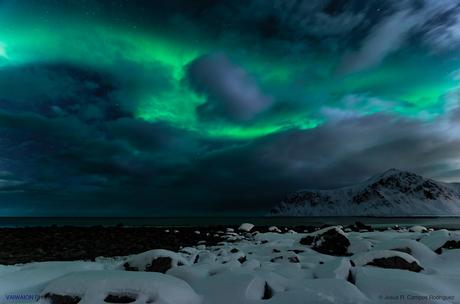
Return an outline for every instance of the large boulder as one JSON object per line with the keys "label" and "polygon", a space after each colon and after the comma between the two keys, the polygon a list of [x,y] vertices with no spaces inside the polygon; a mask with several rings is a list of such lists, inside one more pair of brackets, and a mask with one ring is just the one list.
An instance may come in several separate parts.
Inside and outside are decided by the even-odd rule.
{"label": "large boulder", "polygon": [[390,257],[386,257],[375,259],[367,264],[367,265],[378,266],[376,267],[398,269],[407,270],[415,272],[419,272],[424,269],[423,268],[415,262],[409,262],[405,259],[399,256],[394,256]]}
{"label": "large boulder", "polygon": [[411,232],[420,233],[424,233],[428,232],[428,229],[426,227],[418,225],[416,225],[409,228],[410,233]]}
{"label": "large boulder", "polygon": [[368,252],[360,253],[356,254],[351,257],[352,264],[356,266],[364,266],[368,265],[383,268],[389,268],[396,269],[407,270],[415,272],[419,272],[423,270],[423,269],[420,265],[419,261],[412,256],[406,253],[398,251],[392,250],[376,250]]}
{"label": "large boulder", "polygon": [[347,226],[347,230],[348,229],[351,231],[359,232],[366,231],[373,231],[373,230],[372,226],[365,224],[359,221],[356,221],[354,225],[351,225]]}
{"label": "large boulder", "polygon": [[[103,264],[94,262],[73,262],[67,261],[65,262],[41,262],[12,266],[4,266],[0,265],[0,303],[5,303],[5,296],[10,295],[18,295],[26,298],[21,301],[33,302],[37,293],[50,281],[68,274],[80,271],[97,270],[105,269]],[[13,304],[13,298],[8,301]],[[32,296],[32,300],[28,298]]]}
{"label": "large boulder", "polygon": [[350,242],[345,234],[339,226],[325,228],[309,234],[300,240],[300,244],[305,245],[309,245],[314,250],[321,253],[330,255],[339,256],[343,256],[348,255],[348,247],[350,246]]}
{"label": "large boulder", "polygon": [[376,244],[373,248],[375,250],[392,250],[397,251],[404,252],[412,256],[421,261],[434,259],[437,255],[432,250],[422,243],[414,240],[408,239],[400,239],[396,238],[394,239],[386,240],[380,243]]}
{"label": "large boulder", "polygon": [[453,232],[451,232],[445,229],[440,230],[434,231],[429,234],[421,239],[420,242],[424,244],[435,252],[441,254],[443,249],[460,249],[460,234]]}
{"label": "large boulder", "polygon": [[200,281],[203,283],[196,287],[197,293],[206,293],[206,303],[220,303],[224,304],[231,303],[255,303],[261,300],[267,300],[273,296],[273,290],[269,283],[262,277],[254,274],[228,271],[204,278]]}
{"label": "large boulder", "polygon": [[324,279],[342,279],[346,280],[350,275],[350,271],[352,267],[349,258],[336,258],[326,262],[317,266],[313,269],[313,273],[315,278]]}
{"label": "large boulder", "polygon": [[250,232],[254,227],[254,225],[250,223],[244,223],[239,226],[238,230],[246,232]]}
{"label": "large boulder", "polygon": [[50,282],[44,289],[41,295],[39,304],[77,304],[79,301],[87,303],[129,303],[133,302],[142,303],[188,304],[198,304],[202,302],[202,298],[196,294],[194,290],[185,281],[171,276],[157,273],[100,270],[102,271],[86,271],[76,272],[56,279]]}
{"label": "large boulder", "polygon": [[173,267],[181,266],[190,264],[190,262],[181,255],[181,254],[166,250],[159,249],[155,249],[140,254],[134,255],[129,257],[123,265],[124,270],[133,271],[137,271],[156,272],[165,273]]}

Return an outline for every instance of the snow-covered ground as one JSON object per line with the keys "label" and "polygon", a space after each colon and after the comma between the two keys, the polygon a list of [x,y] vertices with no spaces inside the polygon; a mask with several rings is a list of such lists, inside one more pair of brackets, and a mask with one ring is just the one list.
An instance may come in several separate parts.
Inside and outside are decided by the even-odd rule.
{"label": "snow-covered ground", "polygon": [[460,231],[434,230],[418,226],[408,229],[391,229],[380,231],[343,229],[339,225],[308,233],[283,230],[272,226],[267,233],[259,233],[256,227],[246,224],[236,230],[230,229],[220,232],[227,240],[216,246],[200,245],[184,248],[178,252],[156,249],[136,255],[112,259],[101,258],[93,262],[49,262],[10,266],[0,266],[0,303],[29,303],[37,300],[41,303],[64,304],[121,303],[187,304],[314,303],[460,303],[460,249],[451,249],[460,246]]}

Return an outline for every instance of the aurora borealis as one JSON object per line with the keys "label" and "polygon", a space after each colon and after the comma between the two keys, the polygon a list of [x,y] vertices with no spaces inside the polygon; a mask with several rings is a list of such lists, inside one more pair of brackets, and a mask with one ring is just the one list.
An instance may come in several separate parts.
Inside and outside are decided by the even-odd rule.
{"label": "aurora borealis", "polygon": [[453,0],[362,1],[358,0],[217,1],[65,0],[0,0],[0,215],[163,215],[262,214],[287,193],[302,188],[330,188],[357,182],[375,173],[393,167],[412,171],[446,181],[460,181],[460,125],[459,114],[460,50],[460,4]]}

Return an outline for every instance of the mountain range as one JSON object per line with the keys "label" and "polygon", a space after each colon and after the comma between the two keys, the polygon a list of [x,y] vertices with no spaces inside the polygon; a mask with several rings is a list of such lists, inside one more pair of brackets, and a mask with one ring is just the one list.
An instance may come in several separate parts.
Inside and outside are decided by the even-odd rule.
{"label": "mountain range", "polygon": [[460,215],[460,184],[440,182],[410,172],[394,169],[390,169],[363,182],[350,186],[327,190],[301,190],[290,194],[270,211],[270,215],[275,216],[455,216]]}

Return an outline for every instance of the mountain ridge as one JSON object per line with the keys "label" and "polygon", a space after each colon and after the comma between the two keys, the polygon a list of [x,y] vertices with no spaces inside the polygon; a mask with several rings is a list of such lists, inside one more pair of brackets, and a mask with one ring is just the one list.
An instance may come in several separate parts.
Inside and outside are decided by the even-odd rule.
{"label": "mountain ridge", "polygon": [[291,216],[435,216],[460,215],[460,184],[440,182],[411,172],[394,169],[390,169],[375,175],[360,183],[335,189],[323,190],[308,189],[297,191],[286,196],[287,197],[270,211],[270,215]]}

